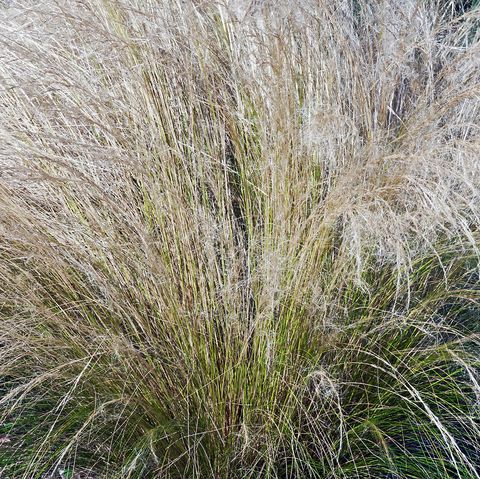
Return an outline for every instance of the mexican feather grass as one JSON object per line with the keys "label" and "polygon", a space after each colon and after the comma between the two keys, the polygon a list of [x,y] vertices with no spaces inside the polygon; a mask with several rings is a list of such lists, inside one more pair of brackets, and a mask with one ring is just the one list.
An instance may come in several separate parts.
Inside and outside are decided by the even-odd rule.
{"label": "mexican feather grass", "polygon": [[480,479],[479,279],[480,167],[480,12],[473,2],[413,0],[315,0],[263,2],[178,0],[26,0],[5,2],[0,8],[0,394],[0,462],[4,478],[80,477],[80,472],[97,478],[332,479]]}

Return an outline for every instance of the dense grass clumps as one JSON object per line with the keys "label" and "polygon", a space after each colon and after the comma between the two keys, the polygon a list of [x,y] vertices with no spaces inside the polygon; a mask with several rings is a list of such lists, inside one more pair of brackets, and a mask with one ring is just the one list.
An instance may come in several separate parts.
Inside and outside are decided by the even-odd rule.
{"label": "dense grass clumps", "polygon": [[474,2],[407,0],[236,2],[152,0],[48,0],[5,3],[0,9],[0,462],[3,478],[75,478],[466,479],[480,479],[479,276],[480,164],[480,11]]}

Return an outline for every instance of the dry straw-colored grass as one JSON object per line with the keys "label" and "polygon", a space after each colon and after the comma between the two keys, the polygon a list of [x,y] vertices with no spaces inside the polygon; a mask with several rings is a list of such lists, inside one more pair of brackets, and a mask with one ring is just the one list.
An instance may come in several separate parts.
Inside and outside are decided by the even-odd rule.
{"label": "dry straw-colored grass", "polygon": [[6,2],[0,9],[0,431],[7,438],[0,446],[4,478],[38,479],[61,469],[65,478],[88,468],[98,478],[480,479],[478,264],[480,197],[480,11],[470,2],[411,0],[313,0],[242,3],[189,0],[43,0]]}

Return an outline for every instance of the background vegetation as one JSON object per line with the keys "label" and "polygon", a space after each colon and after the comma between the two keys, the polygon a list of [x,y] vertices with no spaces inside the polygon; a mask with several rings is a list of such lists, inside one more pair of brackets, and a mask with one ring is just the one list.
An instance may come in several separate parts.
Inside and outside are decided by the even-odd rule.
{"label": "background vegetation", "polygon": [[411,0],[322,0],[243,2],[152,0],[42,0],[5,3],[0,16],[0,456],[3,478],[78,477],[118,478],[469,479],[480,478],[479,290],[480,136],[480,12],[475,2]]}

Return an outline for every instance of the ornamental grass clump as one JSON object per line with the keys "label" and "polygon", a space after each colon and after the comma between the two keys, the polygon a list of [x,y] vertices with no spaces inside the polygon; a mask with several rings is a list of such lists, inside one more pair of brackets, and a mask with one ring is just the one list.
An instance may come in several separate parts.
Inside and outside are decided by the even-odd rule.
{"label": "ornamental grass clump", "polygon": [[0,5],[0,373],[0,477],[29,479],[51,477],[211,479],[480,479],[479,279],[480,209],[480,10],[471,2],[415,0],[311,0],[274,2],[141,0],[26,0]]}

